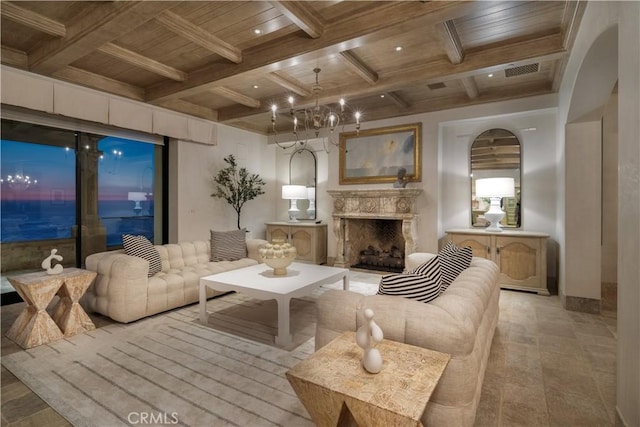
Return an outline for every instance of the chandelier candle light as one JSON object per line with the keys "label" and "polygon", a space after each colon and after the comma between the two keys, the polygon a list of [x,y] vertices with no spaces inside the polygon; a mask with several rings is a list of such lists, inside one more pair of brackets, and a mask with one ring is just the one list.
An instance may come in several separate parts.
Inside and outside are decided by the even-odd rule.
{"label": "chandelier candle light", "polygon": [[491,178],[477,179],[475,197],[485,197],[490,198],[490,209],[484,214],[486,219],[490,222],[490,226],[484,230],[488,232],[502,232],[500,221],[504,218],[505,214],[500,205],[501,197],[514,197],[515,193],[514,178],[500,177],[498,178]]}
{"label": "chandelier candle light", "polygon": [[299,213],[299,209],[297,207],[297,199],[306,199],[308,194],[307,191],[307,187],[303,185],[282,185],[282,198],[286,200],[290,200],[290,207],[289,211],[290,222],[299,222],[297,218]]}
{"label": "chandelier candle light", "polygon": [[[335,146],[340,145],[335,136],[335,129],[342,123],[343,129],[346,122],[345,110],[349,110],[344,98],[340,98],[338,105],[320,105],[319,99],[322,88],[319,83],[319,78],[320,68],[314,68],[315,78],[315,83],[312,87],[312,91],[315,101],[315,105],[311,108],[301,108],[295,109],[294,104],[295,100],[293,96],[288,96],[289,112],[293,126],[292,131],[295,137],[294,145],[298,142],[304,145],[309,138],[309,132],[313,132],[315,138],[319,138],[323,130],[326,130],[326,139]],[[276,124],[278,107],[275,103],[271,105],[271,118],[272,128],[276,144],[282,148],[288,148],[292,146],[286,147],[282,146],[278,140],[278,136]],[[356,111],[352,114],[355,120],[356,130],[358,132],[360,128],[361,113]]]}

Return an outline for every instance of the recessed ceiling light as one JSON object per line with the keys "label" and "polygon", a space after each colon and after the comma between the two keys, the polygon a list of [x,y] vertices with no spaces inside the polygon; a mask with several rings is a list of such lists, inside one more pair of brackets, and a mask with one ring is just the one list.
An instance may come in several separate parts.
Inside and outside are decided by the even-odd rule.
{"label": "recessed ceiling light", "polygon": [[254,84],[253,87],[254,89],[258,89],[259,87],[259,86]]}
{"label": "recessed ceiling light", "polygon": [[262,33],[263,32],[259,29],[255,29],[253,30],[254,34],[258,35]]}
{"label": "recessed ceiling light", "polygon": [[395,49],[397,52],[401,51],[403,49],[402,46],[396,46]]}
{"label": "recessed ceiling light", "polygon": [[492,78],[493,76],[493,74],[491,73],[487,75],[489,76],[487,77]]}
{"label": "recessed ceiling light", "polygon": [[383,94],[381,94],[380,97],[383,98],[386,96]]}

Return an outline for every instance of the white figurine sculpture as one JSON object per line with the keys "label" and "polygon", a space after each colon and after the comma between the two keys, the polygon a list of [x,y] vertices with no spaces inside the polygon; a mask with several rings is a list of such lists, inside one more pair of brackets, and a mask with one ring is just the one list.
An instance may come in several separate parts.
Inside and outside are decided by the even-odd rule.
{"label": "white figurine sculpture", "polygon": [[358,328],[356,335],[356,342],[364,351],[362,362],[365,369],[371,373],[378,373],[382,370],[383,362],[382,357],[378,349],[372,347],[374,343],[382,341],[383,337],[383,330],[377,325],[373,319],[374,313],[372,309],[364,309],[364,316],[366,320],[365,324]]}
{"label": "white figurine sculpture", "polygon": [[41,267],[47,271],[47,274],[53,275],[56,274],[60,274],[63,270],[63,266],[60,264],[56,264],[52,269],[51,264],[53,259],[55,259],[62,262],[63,258],[61,255],[57,255],[57,249],[52,249],[50,256],[44,259],[41,264]]}

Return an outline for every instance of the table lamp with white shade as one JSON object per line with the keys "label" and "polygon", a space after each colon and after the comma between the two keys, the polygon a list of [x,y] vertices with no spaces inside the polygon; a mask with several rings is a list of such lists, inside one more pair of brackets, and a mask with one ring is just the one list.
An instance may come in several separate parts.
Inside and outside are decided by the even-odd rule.
{"label": "table lamp with white shade", "polygon": [[513,178],[503,177],[497,178],[485,178],[476,180],[475,196],[478,198],[485,197],[490,199],[490,208],[484,215],[487,220],[490,221],[490,226],[485,229],[485,231],[492,232],[502,232],[500,222],[504,218],[505,214],[500,205],[501,197],[514,197],[515,193],[515,183]]}
{"label": "table lamp with white shade", "polygon": [[130,201],[134,201],[135,203],[134,208],[133,208],[136,215],[139,215],[142,210],[142,208],[140,202],[148,200],[147,199],[147,193],[143,192],[128,192],[128,200]]}
{"label": "table lamp with white shade", "polygon": [[282,185],[282,198],[290,201],[290,206],[289,211],[290,222],[298,222],[297,218],[299,213],[299,209],[297,207],[297,199],[307,199],[307,187],[303,185]]}

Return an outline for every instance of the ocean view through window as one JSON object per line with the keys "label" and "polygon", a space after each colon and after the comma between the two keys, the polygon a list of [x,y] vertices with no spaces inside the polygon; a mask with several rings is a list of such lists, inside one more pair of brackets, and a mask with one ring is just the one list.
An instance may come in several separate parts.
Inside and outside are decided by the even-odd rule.
{"label": "ocean view through window", "polygon": [[162,168],[163,148],[160,144],[114,136],[108,136],[3,119],[0,143],[0,211],[1,277],[2,293],[14,291],[6,279],[11,274],[40,270],[40,263],[54,247],[63,258],[63,267],[82,267],[85,257],[92,253],[122,248],[122,234],[144,235],[153,243],[162,241],[162,209],[154,210],[156,202],[161,208],[162,198]]}

